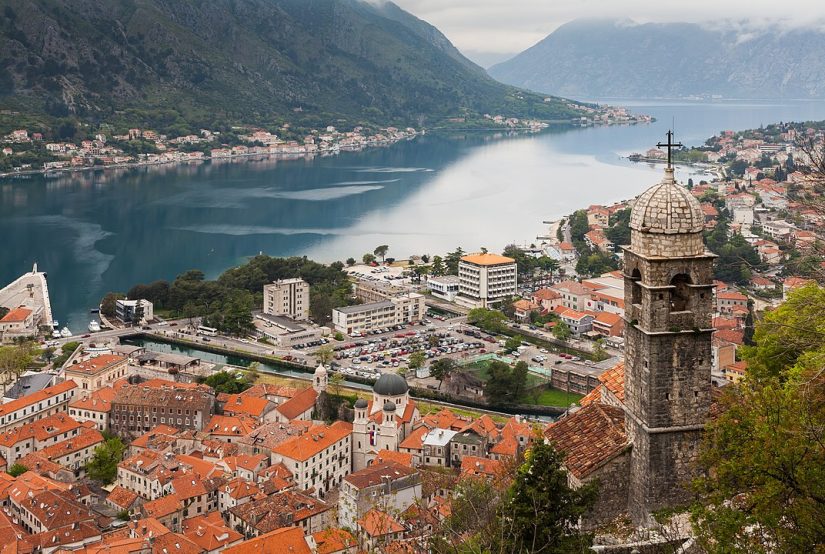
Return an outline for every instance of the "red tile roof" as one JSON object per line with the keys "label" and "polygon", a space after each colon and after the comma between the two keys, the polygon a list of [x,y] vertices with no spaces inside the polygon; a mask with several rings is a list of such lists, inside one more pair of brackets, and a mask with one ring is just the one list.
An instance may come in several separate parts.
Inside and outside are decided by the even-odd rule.
{"label": "red tile roof", "polygon": [[318,554],[335,554],[356,546],[357,542],[350,532],[339,528],[332,528],[314,533],[313,536],[317,546],[316,550]]}
{"label": "red tile roof", "polygon": [[402,465],[392,461],[378,462],[358,471],[349,474],[343,479],[353,486],[359,489],[375,486],[386,482],[404,478],[414,475],[419,472],[411,467]]}
{"label": "red tile roof", "polygon": [[122,509],[130,509],[138,498],[138,494],[119,485],[114,487],[107,497],[107,501],[111,502]]}
{"label": "red tile roof", "polygon": [[155,518],[161,518],[183,510],[183,506],[179,499],[174,495],[169,495],[144,503],[142,509],[146,517]]}
{"label": "red tile roof", "polygon": [[556,448],[565,453],[565,466],[576,478],[583,479],[622,452],[629,445],[624,423],[625,414],[622,409],[598,403],[590,403],[574,413],[550,425],[545,432],[546,438],[554,443]]}
{"label": "red tile roof", "polygon": [[381,450],[376,454],[375,461],[377,463],[391,461],[407,467],[412,467],[412,453],[405,453],[387,450]]}
{"label": "red tile roof", "polygon": [[498,477],[504,473],[504,465],[500,461],[474,456],[466,456],[462,459],[461,468],[461,477],[471,476]]}
{"label": "red tile roof", "polygon": [[10,402],[0,405],[0,417],[9,414],[36,404],[42,401],[56,396],[77,388],[77,384],[71,380],[67,380],[62,383],[49,387],[43,389],[39,391]]}
{"label": "red tile roof", "polygon": [[461,261],[478,265],[485,266],[515,263],[514,259],[504,256],[488,253],[481,253],[477,254],[462,256]]}
{"label": "red tile roof", "polygon": [[229,395],[223,408],[224,413],[228,415],[247,415],[256,418],[261,418],[266,412],[271,403],[266,398],[236,394],[234,395]]}
{"label": "red tile roof", "polygon": [[426,425],[422,425],[422,426],[414,430],[399,444],[399,448],[414,450],[421,450],[423,447],[423,437],[430,431]]}
{"label": "red tile roof", "polygon": [[69,406],[76,409],[107,413],[111,411],[112,404],[111,403],[117,393],[112,386],[107,386],[91,392],[86,391],[81,395],[70,403]]}
{"label": "red tile roof", "polygon": [[231,547],[225,549],[222,554],[313,554],[304,537],[304,533],[302,529],[297,527],[288,527],[279,529]]}
{"label": "red tile roof", "polygon": [[360,527],[366,531],[366,533],[372,537],[378,537],[393,533],[399,533],[405,530],[399,523],[387,513],[375,509],[371,509],[360,519],[357,522]]}
{"label": "red tile roof", "polygon": [[75,373],[79,373],[93,375],[100,373],[110,368],[115,365],[126,362],[126,358],[121,356],[109,354],[103,354],[78,363],[66,366],[66,370]]}
{"label": "red tile roof", "polygon": [[599,376],[599,380],[620,402],[624,402],[624,383],[625,367],[624,362],[620,362],[604,372]]}
{"label": "red tile roof", "polygon": [[10,310],[0,321],[0,322],[5,323],[17,323],[25,321],[28,316],[32,314],[32,310],[24,307],[20,307]]}
{"label": "red tile roof", "polygon": [[200,515],[184,520],[182,524],[182,534],[206,552],[222,549],[238,541],[243,539],[243,535],[228,527],[224,522],[219,512],[215,511],[204,515]]}
{"label": "red tile roof", "polygon": [[283,416],[289,420],[295,419],[314,407],[317,397],[317,392],[311,387],[305,389],[290,399],[284,402],[276,408]]}
{"label": "red tile roof", "polygon": [[744,344],[744,331],[737,329],[722,329],[716,331],[713,335],[715,339],[722,341],[727,342],[738,345]]}
{"label": "red tile roof", "polygon": [[273,454],[277,454],[298,461],[304,461],[323,451],[339,441],[352,434],[352,424],[344,421],[337,421],[330,425],[318,425],[311,428],[304,434],[283,442],[272,449]]}
{"label": "red tile roof", "polygon": [[245,436],[252,432],[256,426],[256,421],[246,416],[235,416],[213,415],[203,430],[205,432],[211,435],[220,436]]}

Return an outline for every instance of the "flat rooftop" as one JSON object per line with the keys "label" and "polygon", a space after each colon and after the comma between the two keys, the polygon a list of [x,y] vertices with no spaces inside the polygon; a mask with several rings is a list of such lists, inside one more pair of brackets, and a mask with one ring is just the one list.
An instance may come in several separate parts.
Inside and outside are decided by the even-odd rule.
{"label": "flat rooftop", "polygon": [[262,313],[256,315],[256,317],[271,324],[281,328],[289,332],[298,332],[303,331],[305,327],[292,319],[284,316],[280,316]]}
{"label": "flat rooftop", "polygon": [[382,308],[393,308],[394,304],[388,300],[377,302],[341,307],[334,309],[345,314],[355,314]]}

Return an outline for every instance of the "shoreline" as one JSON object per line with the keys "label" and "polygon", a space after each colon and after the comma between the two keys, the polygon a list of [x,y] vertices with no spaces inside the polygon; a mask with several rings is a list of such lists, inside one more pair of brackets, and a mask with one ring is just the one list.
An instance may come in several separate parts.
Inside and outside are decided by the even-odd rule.
{"label": "shoreline", "polygon": [[[495,133],[520,133],[539,134],[553,126],[585,126],[575,121],[549,121],[542,127],[510,127],[504,126],[485,128],[461,128],[439,127],[417,131],[413,135],[395,140],[366,142],[362,147],[336,146],[332,148],[310,152],[306,151],[284,152],[251,152],[216,156],[206,155],[190,159],[173,159],[162,161],[138,161],[116,164],[25,170],[0,173],[0,179],[25,178],[38,175],[46,177],[56,177],[92,171],[107,171],[111,170],[211,162],[223,160],[235,160],[254,157],[290,160],[304,159],[308,160],[318,157],[337,155],[343,152],[362,152],[372,148],[389,147],[405,140],[410,141],[429,133],[470,132]],[[647,123],[647,121],[609,121],[602,123],[588,123],[586,126],[593,126],[633,125]]]}
{"label": "shoreline", "polygon": [[253,152],[215,156],[203,156],[199,158],[187,159],[174,159],[162,161],[140,161],[117,164],[60,168],[40,169],[0,173],[0,179],[17,177],[41,175],[45,177],[67,175],[92,171],[106,171],[110,170],[171,165],[179,165],[256,157],[267,158],[273,158],[289,160],[294,159],[309,159],[334,155],[344,152],[359,152],[373,148],[393,146],[402,140],[412,140],[425,133],[416,133],[415,135],[394,141],[374,142],[359,148],[341,147],[313,152]]}

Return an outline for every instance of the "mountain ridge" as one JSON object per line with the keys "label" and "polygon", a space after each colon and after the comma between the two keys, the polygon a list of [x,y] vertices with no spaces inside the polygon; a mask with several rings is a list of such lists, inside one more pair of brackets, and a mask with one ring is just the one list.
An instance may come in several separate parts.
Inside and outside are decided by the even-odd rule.
{"label": "mountain ridge", "polygon": [[160,128],[180,127],[180,132],[217,124],[299,121],[308,126],[326,126],[340,120],[349,123],[420,124],[466,113],[491,113],[561,119],[573,115],[569,102],[528,93],[497,82],[465,57],[434,27],[389,2],[378,4],[357,0],[125,0],[0,0],[0,108],[44,118],[76,117],[86,121],[150,125]]}
{"label": "mountain ridge", "polygon": [[487,71],[492,77],[511,85],[556,95],[583,98],[661,98],[714,97],[747,99],[798,98],[825,98],[825,33],[810,29],[783,30],[777,27],[750,30],[747,34],[719,25],[713,28],[694,23],[654,23],[636,24],[631,21],[602,18],[587,18],[568,22],[531,47],[507,61],[495,65]]}

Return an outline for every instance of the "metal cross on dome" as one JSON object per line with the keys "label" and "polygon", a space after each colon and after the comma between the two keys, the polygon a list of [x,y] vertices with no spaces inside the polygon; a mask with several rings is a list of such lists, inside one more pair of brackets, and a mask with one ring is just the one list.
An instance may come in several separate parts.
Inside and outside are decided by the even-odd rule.
{"label": "metal cross on dome", "polygon": [[657,143],[657,148],[667,147],[667,167],[670,168],[672,161],[672,149],[678,147],[683,147],[682,143],[673,143],[672,140],[674,134],[672,130],[668,130],[667,135],[667,143]]}

